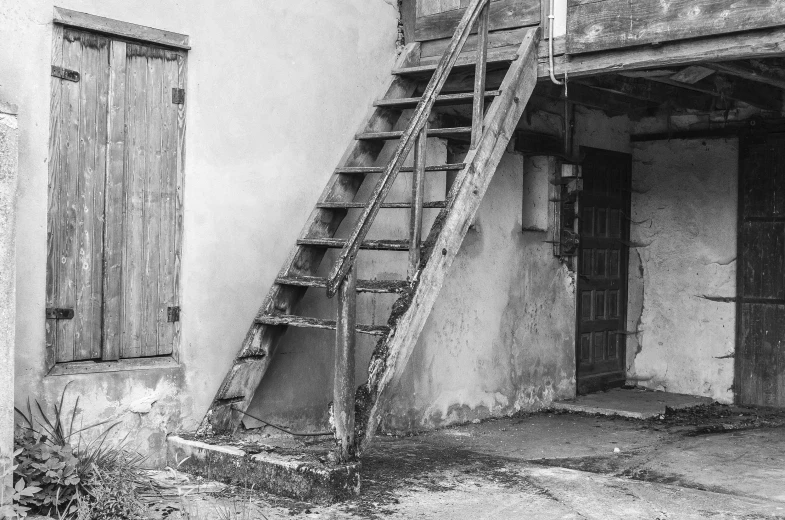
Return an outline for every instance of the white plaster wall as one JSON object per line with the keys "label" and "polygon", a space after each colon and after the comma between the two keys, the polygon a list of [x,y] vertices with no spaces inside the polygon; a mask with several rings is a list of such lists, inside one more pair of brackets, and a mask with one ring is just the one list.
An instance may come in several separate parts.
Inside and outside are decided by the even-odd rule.
{"label": "white plaster wall", "polygon": [[719,303],[700,298],[701,295],[735,297],[738,142],[732,139],[662,141],[636,144],[634,148],[631,239],[640,246],[631,250],[628,329],[638,333],[628,339],[628,377],[649,388],[711,397],[722,402],[732,402],[733,358],[735,339],[735,306],[731,303]]}
{"label": "white plaster wall", "polygon": [[[504,156],[480,207],[475,225],[468,232],[402,378],[392,383],[392,404],[381,427],[393,431],[414,431],[545,407],[555,400],[573,397],[575,393],[575,282],[573,273],[553,256],[547,232],[522,232],[523,177],[524,159],[521,155],[509,153]],[[629,153],[629,120],[625,117],[608,118],[600,112],[576,107],[574,147],[589,146]],[[520,127],[555,134],[561,129],[561,105],[544,105],[524,115]]]}
{"label": "white plaster wall", "polygon": [[[125,423],[122,429],[132,431],[141,448],[160,454],[166,432],[195,426],[207,408],[268,289],[327,180],[390,71],[396,54],[397,18],[395,3],[387,0],[335,0],[328,2],[289,0],[284,2],[191,0],[58,0],[58,6],[190,35],[192,48],[189,56],[182,276],[182,363],[179,369],[74,376],[67,403],[79,394],[85,424],[111,416]],[[20,163],[17,332],[17,404],[29,397],[52,401],[68,381],[67,377],[44,377],[44,327],[47,188],[52,0],[0,0],[0,97],[20,105]]]}

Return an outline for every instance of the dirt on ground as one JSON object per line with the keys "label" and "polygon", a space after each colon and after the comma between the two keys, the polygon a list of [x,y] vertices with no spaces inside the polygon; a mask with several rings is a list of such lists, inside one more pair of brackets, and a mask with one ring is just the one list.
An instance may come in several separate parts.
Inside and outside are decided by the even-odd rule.
{"label": "dirt on ground", "polygon": [[173,486],[187,490],[153,500],[157,517],[173,519],[219,519],[328,518],[332,519],[455,518],[639,518],[643,519],[720,518],[785,518],[785,411],[714,404],[681,410],[667,410],[664,415],[648,420],[548,411],[454,427],[409,437],[379,436],[363,459],[361,497],[328,507],[289,500],[255,491],[226,486],[206,492],[186,476],[173,472]]}

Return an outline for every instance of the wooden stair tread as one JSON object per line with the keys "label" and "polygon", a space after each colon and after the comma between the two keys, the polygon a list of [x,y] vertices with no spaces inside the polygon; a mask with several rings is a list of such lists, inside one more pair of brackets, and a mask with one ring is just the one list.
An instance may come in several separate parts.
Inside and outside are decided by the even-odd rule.
{"label": "wooden stair tread", "polygon": [[[361,244],[361,249],[372,250],[409,251],[409,240],[366,240]],[[306,246],[330,248],[343,248],[346,243],[346,239],[324,238],[306,238],[297,240],[297,244],[301,246]]]}
{"label": "wooden stair tread", "polygon": [[[409,67],[393,69],[392,74],[399,76],[418,76],[428,74],[432,74],[438,66],[438,59],[432,63]],[[518,53],[517,49],[513,50],[511,49],[498,52],[494,52],[489,49],[487,61],[487,65],[491,66],[495,64],[510,64],[518,58]],[[476,56],[472,55],[459,57],[454,66],[452,71],[468,68],[476,67]]]}
{"label": "wooden stair tread", "polygon": [[[467,127],[437,128],[428,129],[428,137],[448,137],[462,135],[471,136],[472,127]],[[404,132],[402,131],[392,131],[388,132],[367,132],[361,133],[356,136],[356,139],[361,140],[389,140],[400,139]]]}
{"label": "wooden stair tread", "polygon": [[[385,169],[385,167],[343,167],[335,169],[335,173],[340,174],[369,174],[382,173]],[[428,172],[453,171],[459,171],[465,168],[466,164],[464,163],[454,163],[451,164],[427,166],[425,170]],[[399,171],[404,172],[413,172],[413,167],[404,167]]]}
{"label": "wooden stair tread", "polygon": [[[423,97],[411,97],[409,98],[385,99],[377,100],[373,105],[378,107],[411,108],[416,107]],[[474,98],[474,93],[469,93],[449,94],[437,96],[435,104],[443,106],[446,105],[452,105],[472,103]],[[496,97],[502,93],[498,90],[490,90],[485,92],[485,99]]]}
{"label": "wooden stair tread", "polygon": [[[348,209],[355,208],[365,208],[368,203],[360,202],[347,202],[328,201],[317,203],[317,208],[328,209],[340,209],[344,208]],[[381,203],[381,209],[402,209],[411,208],[411,202],[394,202],[392,203]],[[431,201],[429,202],[424,202],[422,207],[428,209],[440,209],[446,207],[446,201]]]}
{"label": "wooden stair tread", "polygon": [[[382,294],[387,293],[399,293],[405,291],[409,286],[409,282],[405,280],[358,280],[357,285],[357,292]],[[275,283],[282,285],[288,285],[304,287],[322,288],[326,288],[327,284],[327,279],[322,277],[306,276],[286,276],[276,278]]]}
{"label": "wooden stair tread", "polygon": [[[280,315],[263,315],[255,320],[256,324],[269,325],[282,325],[306,328],[316,328],[328,330],[335,330],[337,321],[292,315],[282,314]],[[378,336],[386,336],[390,330],[389,326],[375,325],[368,325],[358,324],[355,332],[369,335]]]}

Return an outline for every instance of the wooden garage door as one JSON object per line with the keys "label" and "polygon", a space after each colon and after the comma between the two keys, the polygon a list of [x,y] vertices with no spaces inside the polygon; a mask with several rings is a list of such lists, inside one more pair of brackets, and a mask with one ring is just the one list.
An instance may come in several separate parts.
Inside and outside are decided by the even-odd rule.
{"label": "wooden garage door", "polygon": [[742,139],[740,155],[739,204],[737,333],[735,385],[737,403],[768,406],[785,407],[785,134],[771,134],[759,136],[748,136]]}
{"label": "wooden garage door", "polygon": [[[425,41],[451,37],[471,0],[411,0],[416,2],[415,41]],[[540,23],[540,0],[491,0],[491,8],[489,22],[490,31],[528,26]]]}

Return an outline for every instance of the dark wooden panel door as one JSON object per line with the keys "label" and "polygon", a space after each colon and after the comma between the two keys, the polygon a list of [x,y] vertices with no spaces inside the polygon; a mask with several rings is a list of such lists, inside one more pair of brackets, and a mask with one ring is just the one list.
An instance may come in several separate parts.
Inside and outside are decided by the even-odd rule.
{"label": "dark wooden panel door", "polygon": [[737,403],[781,407],[785,407],[785,134],[771,134],[760,136],[748,136],[742,139],[740,156],[739,195],[739,225],[737,287],[737,334],[735,382],[734,386]]}
{"label": "dark wooden panel door", "polygon": [[583,165],[584,190],[580,197],[580,243],[578,260],[577,375],[578,393],[585,393],[621,384],[625,381],[625,337],[623,333],[626,324],[629,224],[631,169],[631,155],[588,148],[583,148],[586,155]]}
{"label": "dark wooden panel door", "polygon": [[[425,41],[451,37],[471,0],[416,0],[415,41]],[[489,26],[491,31],[535,25],[540,23],[540,0],[491,0]]]}

